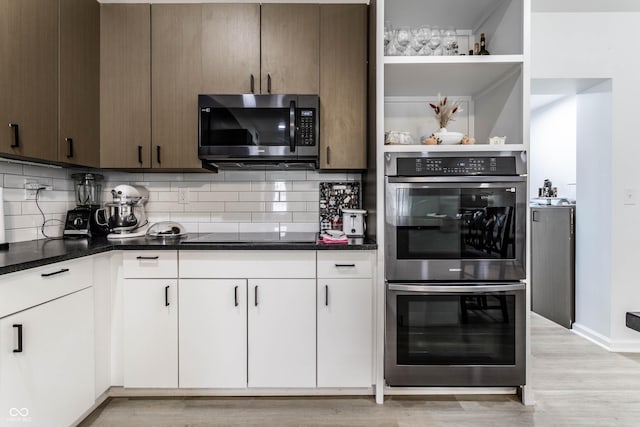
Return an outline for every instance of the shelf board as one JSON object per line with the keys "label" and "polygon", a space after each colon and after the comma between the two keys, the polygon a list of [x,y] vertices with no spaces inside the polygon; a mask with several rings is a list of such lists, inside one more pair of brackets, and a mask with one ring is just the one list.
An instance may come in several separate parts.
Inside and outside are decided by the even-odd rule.
{"label": "shelf board", "polygon": [[384,64],[478,64],[497,63],[512,64],[523,63],[524,59],[523,55],[499,55],[477,56],[471,56],[462,55],[458,56],[384,56]]}
{"label": "shelf board", "polygon": [[526,148],[524,144],[514,144],[494,145],[484,144],[462,145],[423,145],[419,144],[407,145],[385,145],[383,151],[386,152],[448,152],[491,152],[514,151],[526,151]]}
{"label": "shelf board", "polygon": [[521,54],[493,59],[476,58],[468,57],[431,57],[396,57],[390,57],[391,62],[385,63],[384,70],[384,96],[431,96],[439,94],[450,96],[476,96],[514,73],[522,73],[523,63]]}

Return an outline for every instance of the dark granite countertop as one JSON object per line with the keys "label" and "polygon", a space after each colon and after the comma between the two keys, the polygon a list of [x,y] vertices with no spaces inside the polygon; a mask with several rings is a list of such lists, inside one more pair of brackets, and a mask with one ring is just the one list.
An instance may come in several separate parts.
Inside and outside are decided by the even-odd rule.
{"label": "dark granite countertop", "polygon": [[108,251],[115,250],[373,250],[377,249],[377,244],[373,240],[365,238],[351,238],[348,244],[324,244],[313,241],[263,240],[230,239],[228,235],[220,235],[212,233],[203,234],[193,233],[180,238],[153,239],[144,237],[118,240],[109,240],[103,237],[88,239],[53,239],[11,243],[7,250],[0,250],[0,275]]}

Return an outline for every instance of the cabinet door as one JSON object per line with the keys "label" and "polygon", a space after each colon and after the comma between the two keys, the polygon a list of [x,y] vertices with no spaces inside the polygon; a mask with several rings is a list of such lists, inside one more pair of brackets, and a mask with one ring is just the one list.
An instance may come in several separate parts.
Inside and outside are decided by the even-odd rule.
{"label": "cabinet door", "polygon": [[100,112],[99,108],[100,74],[100,58],[99,54],[100,40],[100,3],[83,0],[60,0],[60,53],[59,104],[60,108],[58,150],[58,161],[94,167],[99,167]]}
{"label": "cabinet door", "polygon": [[260,6],[256,4],[202,4],[202,82],[201,93],[222,94],[253,93],[260,93]]}
{"label": "cabinet door", "polygon": [[174,388],[178,386],[178,351],[177,322],[178,318],[177,281],[173,279],[125,279],[124,287],[124,387],[157,387]]}
{"label": "cabinet door", "polygon": [[159,5],[153,4],[151,10],[151,38],[152,64],[152,150],[151,159],[153,168],[201,168],[201,162],[198,158],[198,120],[197,97],[200,91],[202,77],[201,56],[201,24],[202,4]]}
{"label": "cabinet door", "polygon": [[[25,423],[31,426],[64,426],[71,425],[94,404],[94,352],[93,329],[93,289],[87,288],[77,292],[4,318],[0,322],[0,412],[4,425]],[[18,328],[22,330],[22,349],[18,348]]]}
{"label": "cabinet door", "polygon": [[261,66],[261,93],[319,94],[319,6],[312,4],[270,4],[261,5]]}
{"label": "cabinet door", "polygon": [[100,166],[106,168],[150,168],[150,134],[151,130],[150,97],[150,4],[101,4],[100,23]]}
{"label": "cabinet door", "polygon": [[320,107],[321,111],[320,168],[325,169],[366,169],[366,130],[367,40],[366,5],[345,5],[325,4],[320,6]]}
{"label": "cabinet door", "polygon": [[[15,155],[53,161],[57,161],[58,91],[58,2],[49,0],[0,0],[0,72],[0,152]],[[15,128],[20,137],[18,142],[15,138]]]}
{"label": "cabinet door", "polygon": [[372,338],[373,334],[372,301],[372,279],[318,279],[318,321],[318,354],[317,358],[318,368],[318,387],[370,387],[372,383]]}
{"label": "cabinet door", "polygon": [[183,388],[245,388],[247,384],[247,315],[246,280],[198,279],[182,279],[180,284],[179,343],[179,386]]}
{"label": "cabinet door", "polygon": [[315,279],[250,279],[248,283],[249,304],[248,311],[248,387],[316,387],[316,340]]}

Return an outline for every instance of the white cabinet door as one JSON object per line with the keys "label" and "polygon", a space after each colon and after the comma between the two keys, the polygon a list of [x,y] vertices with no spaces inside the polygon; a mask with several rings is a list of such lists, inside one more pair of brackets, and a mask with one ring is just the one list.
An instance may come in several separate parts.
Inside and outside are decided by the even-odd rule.
{"label": "white cabinet door", "polygon": [[372,383],[372,338],[373,334],[372,303],[372,279],[318,279],[318,311],[317,316],[318,330],[318,387],[370,387]]}
{"label": "white cabinet door", "polygon": [[[73,424],[94,402],[94,347],[93,324],[93,288],[88,288],[4,318],[0,320],[0,425],[65,426]],[[18,341],[19,329],[21,329],[21,349]]]}
{"label": "white cabinet door", "polygon": [[179,343],[179,386],[186,388],[245,388],[247,384],[247,307],[246,280],[200,279],[182,279],[180,284]]}
{"label": "white cabinet door", "polygon": [[316,296],[314,279],[249,279],[248,284],[248,383],[249,387],[316,387]]}
{"label": "white cabinet door", "polygon": [[176,388],[178,384],[178,339],[177,334],[178,296],[177,283],[176,279],[125,279],[124,286],[124,387],[167,388]]}

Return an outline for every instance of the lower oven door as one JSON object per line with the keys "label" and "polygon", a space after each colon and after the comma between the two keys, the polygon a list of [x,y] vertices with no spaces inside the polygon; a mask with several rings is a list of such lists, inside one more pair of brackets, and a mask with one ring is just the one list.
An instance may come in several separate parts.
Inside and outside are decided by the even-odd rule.
{"label": "lower oven door", "polygon": [[385,378],[389,386],[516,386],[525,384],[525,283],[445,283],[413,284],[387,283]]}

